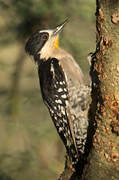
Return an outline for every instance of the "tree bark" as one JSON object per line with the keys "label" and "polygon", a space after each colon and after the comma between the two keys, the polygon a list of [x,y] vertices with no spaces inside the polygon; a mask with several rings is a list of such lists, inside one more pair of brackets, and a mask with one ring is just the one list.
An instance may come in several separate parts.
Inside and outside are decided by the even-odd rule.
{"label": "tree bark", "polygon": [[91,118],[95,120],[96,124],[96,130],[92,140],[93,144],[93,148],[89,155],[89,162],[86,169],[84,174],[83,179],[88,180],[103,180],[101,179],[107,180],[111,179],[115,180],[119,179],[119,0],[97,0],[96,21],[97,34],[96,35],[96,51],[93,57],[92,62],[91,75],[93,84],[92,95],[92,99],[91,114]]}
{"label": "tree bark", "polygon": [[[90,108],[90,115],[89,113],[90,122],[88,134],[87,147],[87,162],[84,166],[82,173],[82,176],[75,175],[74,178],[67,178],[62,176],[62,180],[66,179],[92,180],[119,180],[119,0],[97,0],[96,3],[97,7],[96,12],[96,50],[92,57],[92,63],[90,72],[92,80],[92,102]],[[63,173],[68,172],[67,169]]]}

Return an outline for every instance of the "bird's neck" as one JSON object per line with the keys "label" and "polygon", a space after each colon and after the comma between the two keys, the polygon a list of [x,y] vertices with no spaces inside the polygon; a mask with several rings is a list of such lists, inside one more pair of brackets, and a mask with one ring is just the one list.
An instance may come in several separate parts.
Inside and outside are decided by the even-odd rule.
{"label": "bird's neck", "polygon": [[55,49],[59,49],[59,37],[58,35],[54,41],[53,45]]}
{"label": "bird's neck", "polygon": [[67,57],[72,58],[72,56],[64,50],[59,47],[58,48],[54,47],[53,48],[46,50],[45,48],[44,52],[43,50],[41,54],[40,52],[40,59],[42,59],[44,61],[48,60],[50,58],[55,58],[59,60],[59,61],[63,58]]}

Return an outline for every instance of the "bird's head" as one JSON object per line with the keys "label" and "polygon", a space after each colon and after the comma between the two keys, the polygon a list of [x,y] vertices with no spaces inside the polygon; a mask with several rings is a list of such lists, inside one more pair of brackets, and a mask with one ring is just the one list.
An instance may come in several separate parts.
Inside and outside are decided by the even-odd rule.
{"label": "bird's head", "polygon": [[46,57],[48,53],[54,49],[59,49],[59,34],[62,30],[65,25],[68,21],[68,20],[67,18],[64,22],[59,25],[54,29],[42,30],[36,32],[31,36],[27,42],[25,47],[25,51],[30,55],[34,56],[40,54],[38,55],[43,56],[40,58]]}

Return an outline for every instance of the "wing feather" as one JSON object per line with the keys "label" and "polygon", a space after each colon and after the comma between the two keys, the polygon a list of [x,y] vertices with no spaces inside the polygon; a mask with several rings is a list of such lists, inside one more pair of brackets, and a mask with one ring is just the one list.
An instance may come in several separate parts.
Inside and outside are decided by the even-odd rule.
{"label": "wing feather", "polygon": [[72,162],[76,162],[78,158],[79,154],[84,152],[85,143],[87,135],[88,120],[87,115],[88,97],[89,91],[88,87],[85,86],[83,82],[83,75],[80,68],[78,66],[75,61],[71,58],[68,59],[68,63],[66,67],[65,61],[67,61],[66,59],[56,60],[58,59],[54,58],[41,63],[39,66],[39,70],[38,72],[40,81],[42,96],[45,103],[48,108],[53,121],[60,136],[66,148],[70,158]]}
{"label": "wing feather", "polygon": [[67,66],[65,66],[65,74],[67,81],[68,92],[69,104],[67,108],[67,113],[71,131],[75,147],[77,152],[80,153],[84,153],[85,149],[85,145],[87,136],[88,122],[88,114],[90,95],[90,87],[84,84],[83,76],[82,72],[80,68],[77,64],[73,58],[69,58],[68,60],[64,58],[61,61],[62,66],[64,67],[64,65],[66,62],[67,61],[69,62]]}

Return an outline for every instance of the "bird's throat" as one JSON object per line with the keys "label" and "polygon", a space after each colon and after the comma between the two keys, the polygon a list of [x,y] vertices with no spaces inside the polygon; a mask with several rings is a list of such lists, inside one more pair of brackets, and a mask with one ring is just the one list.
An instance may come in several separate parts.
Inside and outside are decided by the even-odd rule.
{"label": "bird's throat", "polygon": [[59,49],[59,37],[57,36],[54,42],[54,44],[53,44],[56,49]]}

